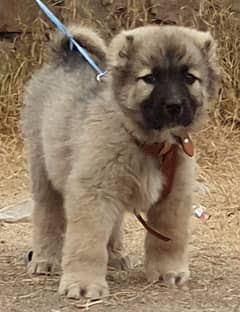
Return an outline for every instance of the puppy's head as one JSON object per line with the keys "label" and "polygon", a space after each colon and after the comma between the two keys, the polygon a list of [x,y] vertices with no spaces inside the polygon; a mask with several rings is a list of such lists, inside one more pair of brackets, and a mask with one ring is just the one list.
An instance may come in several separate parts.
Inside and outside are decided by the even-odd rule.
{"label": "puppy's head", "polygon": [[218,78],[219,74],[215,59],[215,43],[211,35],[207,32],[203,32],[187,28],[175,26],[146,26],[123,32],[114,38],[110,46],[110,66],[112,74],[114,94],[122,110],[144,129],[149,130],[158,130],[180,128],[190,128],[195,124],[206,109],[208,101],[216,95],[218,88]]}

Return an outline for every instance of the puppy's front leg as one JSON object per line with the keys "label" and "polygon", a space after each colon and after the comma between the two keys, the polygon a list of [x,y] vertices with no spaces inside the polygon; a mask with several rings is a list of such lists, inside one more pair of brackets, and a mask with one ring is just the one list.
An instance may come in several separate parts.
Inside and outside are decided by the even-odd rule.
{"label": "puppy's front leg", "polygon": [[70,185],[65,199],[65,203],[67,224],[65,243],[63,251],[63,258],[62,263],[63,275],[60,282],[59,293],[71,298],[77,299],[81,297],[85,297],[91,299],[95,299],[104,296],[108,294],[108,286],[106,281],[106,277],[108,258],[108,254],[107,247],[114,223],[116,219],[116,211],[111,210],[111,204],[104,200],[101,195],[88,190],[84,191],[83,187],[79,185]]}
{"label": "puppy's front leg", "polygon": [[189,226],[192,209],[192,187],[194,179],[194,160],[179,152],[177,166],[172,190],[166,199],[150,209],[148,216],[149,223],[160,232],[170,238],[170,241],[163,241],[147,233],[145,241],[145,264],[146,274],[149,281],[154,281],[162,278],[167,284],[174,285],[182,285],[189,279],[188,256]]}

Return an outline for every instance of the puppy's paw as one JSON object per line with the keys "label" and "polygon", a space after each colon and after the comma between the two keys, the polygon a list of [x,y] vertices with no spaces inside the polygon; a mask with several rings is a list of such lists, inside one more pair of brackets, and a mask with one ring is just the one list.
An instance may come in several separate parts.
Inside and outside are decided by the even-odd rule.
{"label": "puppy's paw", "polygon": [[92,300],[98,299],[102,297],[107,296],[109,293],[107,282],[103,279],[102,280],[95,278],[97,279],[89,279],[89,277],[85,280],[81,277],[82,276],[78,277],[78,274],[64,274],[61,279],[61,280],[59,288],[59,294],[61,295],[65,295],[69,298],[73,299],[77,299],[84,298]]}
{"label": "puppy's paw", "polygon": [[120,270],[127,271],[131,268],[131,264],[130,260],[128,256],[123,256],[121,253],[112,251],[110,252],[109,253],[108,267],[111,271],[111,269],[116,270]]}
{"label": "puppy's paw", "polygon": [[158,259],[147,259],[145,265],[146,272],[146,276],[149,282],[154,282],[160,280],[162,280],[166,285],[174,287],[175,286],[179,287],[185,284],[188,279],[189,279],[190,274],[187,263],[182,263],[179,261],[164,257],[163,258],[160,254]]}
{"label": "puppy's paw", "polygon": [[47,257],[42,257],[38,255],[35,255],[31,249],[26,255],[25,258],[25,263],[27,267],[27,273],[30,274],[38,274],[43,275],[56,274],[60,274],[61,268],[60,262],[52,257],[46,258]]}
{"label": "puppy's paw", "polygon": [[146,271],[147,278],[149,282],[154,282],[160,280],[161,280],[167,285],[171,287],[180,287],[186,283],[189,278],[190,274],[188,270],[184,272],[182,272],[170,271],[165,273],[157,271]]}
{"label": "puppy's paw", "polygon": [[165,283],[170,286],[175,286],[180,287],[182,286],[186,283],[189,278],[190,274],[189,270],[188,270],[184,272],[169,272],[165,274],[163,274],[161,278],[162,278]]}

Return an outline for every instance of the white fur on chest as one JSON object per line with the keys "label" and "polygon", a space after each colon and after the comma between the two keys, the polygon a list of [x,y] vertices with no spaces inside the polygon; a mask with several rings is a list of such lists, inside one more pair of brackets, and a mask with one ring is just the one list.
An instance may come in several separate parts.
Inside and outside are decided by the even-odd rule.
{"label": "white fur on chest", "polygon": [[145,194],[149,205],[145,208],[148,209],[159,200],[163,189],[164,178],[159,168],[156,160],[149,157],[149,158],[146,159],[143,185],[144,187]]}

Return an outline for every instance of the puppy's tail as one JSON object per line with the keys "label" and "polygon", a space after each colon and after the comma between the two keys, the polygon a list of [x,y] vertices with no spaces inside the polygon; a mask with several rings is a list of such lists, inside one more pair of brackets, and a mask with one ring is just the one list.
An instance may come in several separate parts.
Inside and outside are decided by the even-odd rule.
{"label": "puppy's tail", "polygon": [[[69,32],[78,43],[83,48],[87,51],[89,55],[96,63],[100,67],[104,69],[106,62],[106,51],[107,49],[106,44],[102,38],[95,32],[91,29],[87,27],[74,25],[67,26]],[[74,45],[71,51],[70,46],[69,40],[62,32],[57,31],[52,34],[51,39],[49,45],[49,62],[58,65],[68,64],[75,63],[81,63],[81,58],[83,61],[83,58]]]}

